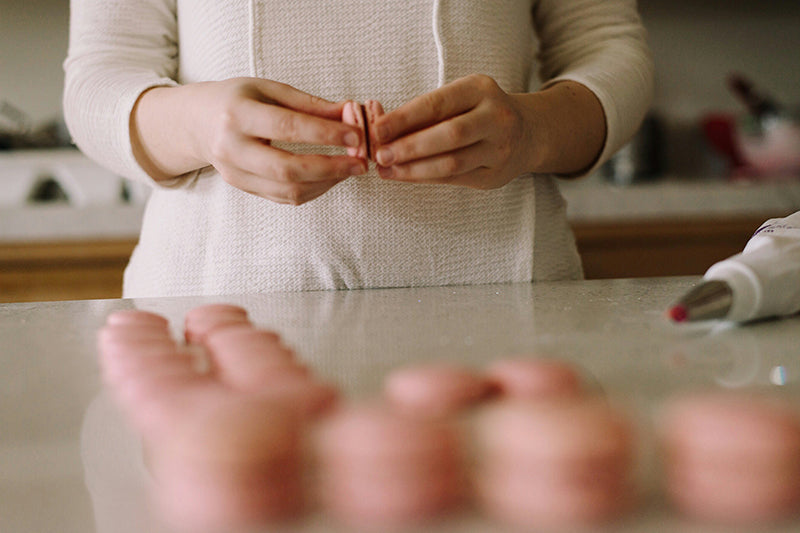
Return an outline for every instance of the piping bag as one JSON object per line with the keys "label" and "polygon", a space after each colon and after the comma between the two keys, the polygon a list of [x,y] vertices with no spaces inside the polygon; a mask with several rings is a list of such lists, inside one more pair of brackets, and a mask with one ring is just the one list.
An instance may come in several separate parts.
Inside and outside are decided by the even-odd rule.
{"label": "piping bag", "polygon": [[750,239],[742,252],[711,266],[705,274],[702,282],[682,297],[667,310],[668,318],[677,323],[702,320],[719,319],[737,322],[746,322],[764,318],[789,315],[800,312],[800,211],[783,218],[770,219],[763,223]]}

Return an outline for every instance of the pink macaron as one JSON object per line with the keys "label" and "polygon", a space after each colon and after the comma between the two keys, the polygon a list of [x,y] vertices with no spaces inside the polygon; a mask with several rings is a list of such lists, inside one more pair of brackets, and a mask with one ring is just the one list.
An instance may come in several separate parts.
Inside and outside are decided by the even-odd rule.
{"label": "pink macaron", "polygon": [[101,360],[101,373],[106,384],[112,384],[151,373],[156,373],[174,369],[189,372],[195,372],[195,360],[192,355],[176,347],[168,349],[159,346],[147,349],[127,350],[118,350],[107,353]]}
{"label": "pink macaron", "polygon": [[594,398],[562,398],[545,400],[501,400],[479,413],[475,427],[476,465],[474,482],[479,506],[490,516],[515,527],[530,528],[564,528],[594,526],[616,519],[629,510],[635,500],[635,484],[633,479],[634,445],[631,425],[623,414],[606,403]]}
{"label": "pink macaron", "polygon": [[251,325],[239,325],[218,329],[209,333],[204,341],[214,370],[222,380],[235,388],[256,391],[268,385],[278,375],[308,375],[308,369],[297,360],[293,351],[281,343],[280,337],[276,333],[256,328]]}
{"label": "pink macaron", "polygon": [[235,395],[229,395],[212,403],[200,402],[188,407],[182,418],[151,447],[153,469],[156,480],[155,496],[158,508],[168,524],[181,531],[205,532],[259,527],[298,516],[304,507],[301,427],[292,413],[269,402]]}
{"label": "pink macaron", "polygon": [[208,304],[193,308],[184,315],[184,335],[187,342],[194,344],[202,344],[205,338],[211,331],[225,327],[251,324],[246,309],[232,304]]}
{"label": "pink macaron", "polygon": [[444,362],[411,365],[396,369],[387,376],[384,385],[384,395],[392,406],[405,414],[424,417],[435,417],[452,415],[468,407],[473,406],[490,395],[493,391],[492,384],[486,376],[461,365]]}
{"label": "pink macaron", "polygon": [[361,158],[367,160],[373,160],[375,156],[377,145],[377,139],[373,125],[376,118],[385,113],[380,103],[374,100],[369,100],[362,104],[354,101],[346,102],[343,108],[342,120],[344,123],[356,126],[361,129],[363,137],[363,141],[362,145],[356,148],[348,148],[347,153],[348,155]]}
{"label": "pink macaron", "polygon": [[248,318],[248,313],[247,309],[239,305],[224,303],[211,303],[194,307],[185,313],[184,318],[184,322],[192,322],[206,319],[210,317],[225,316],[236,316]]}
{"label": "pink macaron", "polygon": [[341,392],[339,388],[334,385],[307,375],[281,374],[276,374],[273,380],[265,383],[263,387],[250,391],[256,397],[267,400],[284,407],[295,414],[302,421],[310,421],[317,420],[330,413],[340,404]]}
{"label": "pink macaron", "polygon": [[132,325],[149,326],[168,330],[169,326],[168,320],[164,317],[156,313],[137,309],[126,309],[112,312],[106,317],[106,325],[120,325],[125,326]]}
{"label": "pink macaron", "polygon": [[162,346],[172,348],[178,345],[167,331],[157,327],[155,328],[147,326],[133,326],[107,325],[98,330],[97,335],[97,348],[101,356],[105,353],[121,349],[133,349],[144,346]]}
{"label": "pink macaron", "polygon": [[225,315],[223,316],[214,316],[195,320],[185,324],[184,336],[187,343],[192,344],[203,344],[207,335],[214,331],[228,327],[234,327],[244,325],[251,325],[248,319],[239,315]]}
{"label": "pink macaron", "polygon": [[420,523],[454,510],[462,502],[464,486],[463,462],[460,440],[453,426],[443,421],[404,416],[391,409],[378,405],[348,405],[324,420],[319,427],[315,440],[319,465],[319,497],[326,512],[352,527],[393,527]]}
{"label": "pink macaron", "polygon": [[659,436],[661,440],[667,494],[675,507],[685,514],[710,521],[735,524],[771,522],[797,515],[800,511],[800,413],[797,406],[779,397],[740,391],[708,391],[681,394],[667,401],[659,419]]}
{"label": "pink macaron", "polygon": [[514,357],[496,360],[489,364],[485,370],[486,374],[502,396],[518,398],[548,398],[556,396],[575,396],[581,394],[583,390],[580,374],[572,364],[558,359],[537,357]]}

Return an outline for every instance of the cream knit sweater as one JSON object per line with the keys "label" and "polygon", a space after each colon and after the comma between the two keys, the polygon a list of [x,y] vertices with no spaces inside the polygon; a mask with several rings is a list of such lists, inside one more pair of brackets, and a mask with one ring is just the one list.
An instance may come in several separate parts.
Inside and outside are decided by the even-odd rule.
{"label": "cream knit sweater", "polygon": [[124,296],[131,297],[459,284],[580,278],[580,263],[565,216],[565,205],[551,176],[524,174],[502,188],[488,192],[443,185],[422,186],[383,181],[374,174],[346,180],[318,199],[298,207],[275,204],[228,186],[212,167],[157,185],[134,160],[129,137],[129,116],[136,98],[148,87],[247,76],[274,79],[331,100],[376,98],[389,110],[444,83],[472,73],[490,74],[506,91],[519,92],[561,79],[577,80],[595,92],[604,107],[608,132],[601,163],[632,136],[648,106],[652,89],[652,65],[634,0],[121,0],[72,0],[70,47],[66,62],[65,115],[76,143],[88,155],[122,176],[152,183],[154,188],[146,209],[140,240],[125,274]]}

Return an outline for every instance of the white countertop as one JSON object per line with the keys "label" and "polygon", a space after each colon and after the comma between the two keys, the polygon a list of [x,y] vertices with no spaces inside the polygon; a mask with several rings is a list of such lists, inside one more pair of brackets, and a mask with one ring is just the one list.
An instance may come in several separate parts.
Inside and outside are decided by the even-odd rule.
{"label": "white countertop", "polygon": [[[0,193],[15,197],[14,201],[0,197],[0,242],[15,242],[106,239],[136,239],[139,233],[147,191],[145,185],[127,184],[136,193],[133,204],[121,204],[117,199],[121,179],[111,175],[74,150],[13,152],[0,154]],[[558,182],[567,203],[568,218],[575,223],[610,222],[651,220],[712,219],[749,216],[769,218],[784,216],[800,210],[800,179],[788,181],[732,182],[719,179],[693,179],[667,176],[651,182],[640,182],[627,186],[614,185],[606,181],[598,173],[583,179]],[[25,192],[42,172],[60,177],[74,200],[74,206],[54,205],[24,205]]]}
{"label": "white countertop", "polygon": [[607,221],[650,220],[713,219],[748,216],[781,217],[800,210],[800,179],[785,181],[728,181],[720,179],[694,179],[675,177],[666,177],[650,182],[641,182],[626,186],[612,185],[596,175],[581,180],[560,182],[560,189],[567,202],[567,210],[569,221],[582,223]]}
{"label": "white countertop", "polygon": [[[320,375],[340,385],[350,399],[374,397],[388,370],[409,361],[451,359],[478,366],[500,356],[529,353],[548,354],[572,361],[596,381],[610,397],[637,412],[645,432],[652,409],[664,396],[684,388],[757,386],[791,391],[800,388],[799,316],[734,328],[716,323],[677,328],[662,316],[667,305],[699,279],[694,277],[355,291],[294,293],[210,298],[178,298],[9,304],[0,305],[0,486],[0,530],[4,533],[79,533],[132,532],[146,518],[137,467],[142,459],[138,441],[127,434],[115,409],[103,394],[95,358],[94,335],[109,311],[133,307],[159,312],[171,320],[176,336],[185,311],[202,303],[221,301],[245,305],[257,325],[277,330]],[[634,517],[604,531],[636,532],[709,531],[673,515],[653,487]],[[444,531],[501,531],[498,527],[471,515],[444,524]],[[330,530],[323,518],[312,517],[295,529]],[[771,382],[778,367],[787,380],[782,386]],[[768,531],[799,531],[800,522]],[[743,530],[714,528],[714,533]],[[127,504],[114,509],[113,502]]]}

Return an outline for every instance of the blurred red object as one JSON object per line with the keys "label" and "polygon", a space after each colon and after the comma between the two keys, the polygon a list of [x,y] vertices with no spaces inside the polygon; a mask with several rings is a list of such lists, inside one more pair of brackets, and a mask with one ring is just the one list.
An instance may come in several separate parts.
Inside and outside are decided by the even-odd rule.
{"label": "blurred red object", "polygon": [[735,134],[736,126],[736,118],[734,114],[718,113],[708,113],[702,117],[700,122],[702,130],[706,138],[711,145],[718,153],[726,158],[734,172],[748,166],[737,143]]}

